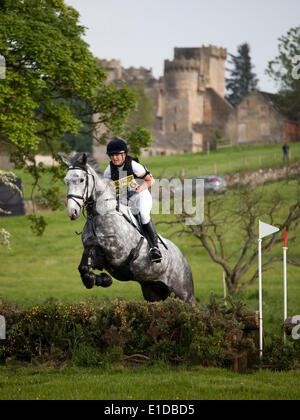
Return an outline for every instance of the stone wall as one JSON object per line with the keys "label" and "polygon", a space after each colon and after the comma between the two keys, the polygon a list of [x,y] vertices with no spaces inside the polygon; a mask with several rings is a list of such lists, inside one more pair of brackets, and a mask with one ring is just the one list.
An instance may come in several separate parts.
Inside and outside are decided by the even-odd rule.
{"label": "stone wall", "polygon": [[226,181],[228,186],[230,187],[238,185],[244,185],[257,186],[265,184],[267,182],[294,177],[300,175],[300,163],[297,162],[292,164],[280,167],[275,168],[271,168],[261,169],[256,171],[252,171],[240,173],[238,173],[232,176],[222,176]]}
{"label": "stone wall", "polygon": [[215,137],[215,133],[217,128],[219,129],[223,139],[228,140],[226,133],[224,128],[229,116],[232,112],[233,108],[230,103],[223,98],[218,95],[214,89],[210,88],[205,91],[204,96],[204,109],[203,124],[194,124],[194,131],[202,134],[203,138],[203,150],[208,150],[208,143],[212,144],[212,141]]}

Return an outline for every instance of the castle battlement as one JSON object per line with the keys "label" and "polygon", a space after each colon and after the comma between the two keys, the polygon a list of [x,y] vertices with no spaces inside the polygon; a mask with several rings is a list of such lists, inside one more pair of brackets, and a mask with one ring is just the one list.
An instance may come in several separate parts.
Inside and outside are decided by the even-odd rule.
{"label": "castle battlement", "polygon": [[181,59],[176,59],[171,61],[169,60],[165,60],[165,73],[172,71],[188,71],[186,72],[194,71],[198,72],[199,70],[199,61],[193,59],[179,58]]}
{"label": "castle battlement", "polygon": [[[210,45],[195,48],[185,47],[187,48],[177,47],[174,50],[174,60],[165,60],[165,76],[169,84],[172,84],[173,88],[182,88],[183,78],[193,78],[196,71],[199,79],[197,87],[194,80],[190,87],[192,89],[197,89],[201,91],[206,88],[213,88],[222,98],[225,94],[225,62],[227,55],[227,49]],[[185,75],[184,76],[183,72],[190,73]]]}
{"label": "castle battlement", "polygon": [[99,66],[107,70],[121,69],[122,68],[121,63],[119,60],[114,59],[110,60],[103,59],[99,60]]}
{"label": "castle battlement", "polygon": [[210,56],[211,56],[225,60],[226,60],[227,56],[227,50],[224,48],[217,47],[212,45],[210,45],[206,47],[204,45],[201,50]]}
{"label": "castle battlement", "polygon": [[196,47],[198,48],[190,47],[175,47],[174,52],[174,59],[183,59],[181,58],[190,59],[195,59],[200,61],[204,59],[204,57],[212,57],[220,58],[226,60],[227,56],[227,51],[226,49],[221,47],[217,47],[213,45],[205,46],[200,47]]}

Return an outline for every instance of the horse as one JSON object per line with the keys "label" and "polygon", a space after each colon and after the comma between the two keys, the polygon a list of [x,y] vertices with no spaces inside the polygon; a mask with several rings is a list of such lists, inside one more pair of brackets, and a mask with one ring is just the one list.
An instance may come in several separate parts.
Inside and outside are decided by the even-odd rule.
{"label": "horse", "polygon": [[[195,306],[194,285],[191,267],[177,246],[169,240],[159,236],[160,242],[159,247],[162,254],[162,260],[159,264],[151,261],[148,252],[148,243],[135,216],[129,207],[119,202],[109,180],[105,179],[100,172],[96,161],[91,160],[86,153],[77,153],[74,157],[68,158],[61,155],[62,161],[69,168],[64,180],[67,187],[67,211],[70,219],[75,220],[79,218],[82,212],[86,212],[86,222],[81,235],[84,250],[78,269],[83,283],[88,290],[95,286],[108,287],[112,284],[112,277],[121,281],[135,281],[140,284],[144,299],[149,302],[155,302],[165,300],[172,294],[187,303]],[[92,270],[99,270],[101,274],[95,274]]]}

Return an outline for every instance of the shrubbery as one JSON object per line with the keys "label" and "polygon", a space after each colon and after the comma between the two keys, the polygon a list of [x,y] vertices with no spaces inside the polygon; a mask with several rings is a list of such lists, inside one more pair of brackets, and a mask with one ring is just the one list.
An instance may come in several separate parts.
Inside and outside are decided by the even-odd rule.
{"label": "shrubbery", "polygon": [[[245,335],[242,321],[243,305],[237,304],[227,308],[223,302],[212,298],[210,304],[204,308],[190,306],[177,299],[171,298],[160,303],[129,302],[116,299],[112,302],[91,300],[70,305],[66,305],[50,300],[41,305],[22,310],[5,301],[0,301],[0,314],[5,315],[7,326],[7,340],[0,340],[0,360],[4,361],[10,358],[23,361],[60,364],[71,363],[84,367],[120,363],[152,363],[158,360],[174,363],[195,363],[204,366],[228,366],[235,355],[246,351],[251,355],[257,355],[251,335]],[[278,366],[278,354],[275,360]]]}

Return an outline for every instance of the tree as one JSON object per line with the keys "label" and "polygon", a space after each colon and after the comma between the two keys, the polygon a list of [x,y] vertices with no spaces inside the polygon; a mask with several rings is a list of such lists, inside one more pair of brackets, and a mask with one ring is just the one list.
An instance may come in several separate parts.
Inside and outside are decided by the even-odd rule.
{"label": "tree", "polygon": [[126,123],[126,127],[131,130],[137,126],[141,126],[149,129],[152,127],[154,120],[153,114],[154,106],[152,98],[147,94],[145,84],[143,81],[137,80],[130,85],[130,89],[135,93],[137,102],[136,109],[132,110],[130,115]]}
{"label": "tree", "polygon": [[60,140],[68,145],[72,151],[83,152],[87,152],[92,153],[93,139],[93,127],[94,129],[92,110],[91,105],[89,113],[86,108],[86,104],[76,97],[70,100],[68,104],[70,108],[81,122],[81,126],[79,127],[77,135],[66,133]]}
{"label": "tree", "polygon": [[152,134],[146,129],[150,129],[154,121],[153,114],[154,106],[152,98],[146,93],[146,88],[144,82],[137,80],[130,85],[130,89],[136,94],[136,107],[131,112],[125,124],[125,137],[129,146],[130,153],[135,156],[139,156],[141,152],[141,148],[146,148],[152,145]]}
{"label": "tree", "polygon": [[298,26],[289,30],[286,34],[279,38],[279,55],[273,60],[268,63],[267,74],[279,84],[279,91],[274,98],[279,106],[291,119],[300,123],[300,26]]}
{"label": "tree", "polygon": [[229,62],[232,66],[232,69],[227,69],[230,75],[226,80],[227,99],[233,106],[237,106],[247,94],[257,88],[258,84],[258,80],[255,73],[253,71],[253,66],[251,61],[250,52],[250,47],[248,43],[244,43],[239,46],[237,50],[238,55],[229,54],[230,58]]}
{"label": "tree", "polygon": [[131,109],[130,113],[124,124],[124,137],[128,145],[130,154],[137,157],[140,156],[142,148],[148,148],[152,143],[152,135],[149,130],[154,122],[153,114],[154,106],[152,98],[147,93],[145,83],[140,80],[136,80],[128,85],[133,93],[136,101],[135,107]]}
{"label": "tree", "polygon": [[[263,271],[278,261],[282,261],[281,254],[271,252],[276,245],[283,243],[283,232],[284,226],[289,234],[289,241],[293,242],[297,236],[293,234],[300,224],[300,180],[291,180],[287,182],[286,189],[292,193],[293,200],[287,201],[283,195],[275,190],[270,191],[266,186],[258,188],[251,187],[247,185],[228,190],[226,194],[219,196],[205,195],[205,211],[204,220],[201,225],[189,226],[185,225],[186,214],[178,215],[174,222],[164,222],[179,227],[174,234],[193,236],[205,250],[213,262],[220,266],[225,273],[225,277],[228,289],[231,294],[238,293],[254,283],[258,276],[258,221],[263,220],[278,227],[281,231],[263,241],[262,252],[264,256]],[[298,263],[289,259],[289,263],[299,267]]]}
{"label": "tree", "polygon": [[[16,167],[26,167],[34,178],[33,184],[48,201],[56,206],[59,201],[52,198],[57,192],[52,188],[45,190],[39,186],[40,173],[48,169],[36,165],[34,157],[40,150],[47,151],[58,159],[57,151],[65,149],[60,139],[67,133],[76,136],[82,124],[82,118],[88,117],[92,132],[98,124],[105,127],[98,139],[100,143],[105,143],[110,133],[121,134],[124,122],[136,104],[134,94],[125,85],[117,89],[113,84],[106,85],[106,72],[98,66],[98,61],[90,52],[87,45],[82,38],[86,29],[78,24],[79,13],[65,4],[63,0],[1,0],[0,5],[0,55],[6,59],[6,78],[0,80],[0,135]],[[73,99],[80,101],[80,115],[69,105]],[[55,177],[62,176],[63,171],[56,168],[49,168]],[[92,122],[90,116],[96,112],[99,117],[96,123]]]}
{"label": "tree", "polygon": [[217,151],[220,144],[222,140],[222,135],[220,129],[217,127],[215,130],[213,142],[213,149],[215,149]]}
{"label": "tree", "polygon": [[131,155],[139,157],[140,156],[141,150],[141,148],[145,148],[149,147],[152,143],[152,136],[150,132],[143,127],[141,126],[136,126],[134,130],[128,131],[126,135],[126,139],[129,146],[129,150]]}

